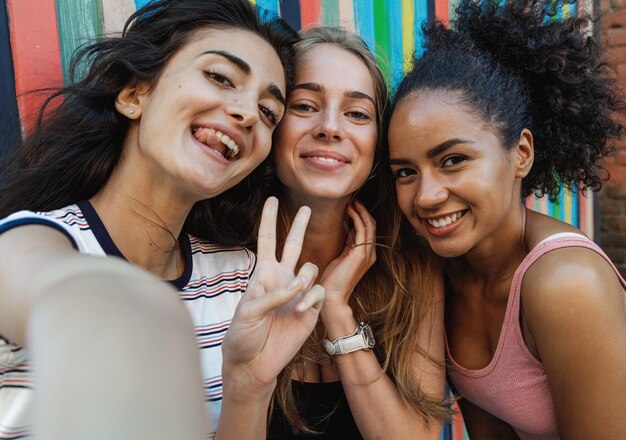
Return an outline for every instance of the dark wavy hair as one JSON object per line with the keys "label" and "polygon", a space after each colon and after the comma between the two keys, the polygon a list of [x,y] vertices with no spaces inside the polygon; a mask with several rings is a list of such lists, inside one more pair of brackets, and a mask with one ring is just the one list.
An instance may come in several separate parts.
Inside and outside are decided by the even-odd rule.
{"label": "dark wavy hair", "polygon": [[598,190],[601,186],[601,158],[612,153],[615,141],[623,135],[624,129],[614,116],[624,110],[624,103],[618,96],[614,72],[605,62],[598,43],[588,32],[591,22],[589,16],[573,17],[562,21],[553,19],[557,9],[574,0],[508,0],[503,4],[498,0],[461,0],[456,11],[457,15],[449,30],[438,21],[424,27],[426,54],[415,61],[412,69],[400,84],[394,99],[393,108],[408,95],[418,91],[451,92],[460,98],[460,103],[476,112],[493,127],[505,147],[512,148],[517,142],[522,129],[527,128],[533,133],[535,148],[535,161],[530,173],[522,182],[522,196],[548,194],[552,200],[556,199],[562,187]]}
{"label": "dark wavy hair", "polygon": [[[119,159],[130,121],[115,109],[115,98],[125,85],[137,81],[146,81],[154,86],[168,60],[192,38],[194,32],[202,28],[235,28],[250,31],[267,41],[276,51],[283,65],[288,91],[294,81],[293,45],[300,38],[283,20],[275,18],[264,22],[248,0],[159,0],[150,3],[130,16],[120,37],[107,38],[79,49],[74,57],[71,70],[72,78],[79,65],[87,65],[87,74],[73,84],[52,92],[40,111],[36,126],[23,144],[7,155],[0,167],[0,218],[21,209],[44,211],[55,209],[91,197],[105,184]],[[212,215],[209,201],[196,203],[187,219],[184,232],[220,241],[220,225],[206,221],[228,223],[225,219]],[[239,187],[250,188],[249,205],[260,204],[263,198],[254,192],[262,172],[251,174]]]}

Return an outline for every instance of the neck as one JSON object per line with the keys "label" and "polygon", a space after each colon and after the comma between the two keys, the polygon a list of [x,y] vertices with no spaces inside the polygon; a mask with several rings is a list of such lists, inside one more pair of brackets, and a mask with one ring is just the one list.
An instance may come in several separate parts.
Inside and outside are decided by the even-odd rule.
{"label": "neck", "polygon": [[150,272],[162,279],[174,279],[181,275],[184,268],[184,257],[178,244],[183,225],[190,210],[193,205],[171,197],[167,197],[158,185],[150,185],[124,174],[117,167],[107,183],[90,201],[106,227],[114,243],[129,262]]}
{"label": "neck", "polygon": [[464,255],[451,260],[450,265],[452,276],[458,275],[462,278],[470,276],[488,283],[495,281],[512,278],[515,271],[528,252],[525,238],[526,232],[526,209],[521,203],[513,206],[510,214],[502,223],[505,227],[501,228],[481,244]]}
{"label": "neck", "polygon": [[298,264],[298,268],[306,261],[316,264],[321,275],[329,263],[339,256],[343,250],[348,231],[346,224],[346,208],[349,201],[349,197],[339,200],[305,200],[294,197],[287,192],[283,198],[287,215],[290,220],[294,217],[298,209],[302,206],[309,206],[312,212],[305,236],[302,250]]}

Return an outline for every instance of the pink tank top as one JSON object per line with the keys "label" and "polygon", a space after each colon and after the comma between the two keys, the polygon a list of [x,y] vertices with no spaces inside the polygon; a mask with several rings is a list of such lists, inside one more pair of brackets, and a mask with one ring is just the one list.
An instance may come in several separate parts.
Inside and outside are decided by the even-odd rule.
{"label": "pink tank top", "polygon": [[502,328],[494,356],[487,366],[478,370],[467,369],[456,363],[452,357],[446,340],[446,348],[450,367],[449,374],[458,392],[465,398],[497,417],[511,425],[522,440],[558,440],[559,436],[552,396],[549,387],[546,373],[541,363],[529,351],[524,341],[519,321],[521,288],[523,277],[530,266],[540,257],[553,250],[568,247],[583,247],[595,251],[612,266],[624,289],[626,289],[626,283],[610,260],[596,244],[582,235],[570,233],[560,233],[549,237],[538,244],[525,258],[517,269],[513,278]]}

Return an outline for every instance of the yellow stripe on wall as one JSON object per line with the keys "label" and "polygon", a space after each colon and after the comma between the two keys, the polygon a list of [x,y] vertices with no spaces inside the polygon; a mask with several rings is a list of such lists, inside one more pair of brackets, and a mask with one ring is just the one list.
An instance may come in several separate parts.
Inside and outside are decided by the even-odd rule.
{"label": "yellow stripe on wall", "polygon": [[408,72],[412,65],[415,41],[415,31],[414,27],[415,9],[414,0],[402,0],[402,40],[403,62],[403,69],[404,73]]}

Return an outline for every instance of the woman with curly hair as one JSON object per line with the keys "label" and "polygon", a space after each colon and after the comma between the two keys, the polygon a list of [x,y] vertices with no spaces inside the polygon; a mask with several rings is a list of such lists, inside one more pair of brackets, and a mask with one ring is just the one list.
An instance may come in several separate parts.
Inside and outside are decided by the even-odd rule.
{"label": "woman with curly hair", "polygon": [[404,215],[444,261],[447,276],[446,297],[446,333],[449,374],[457,392],[471,438],[573,439],[626,438],[626,394],[626,284],[602,250],[576,228],[526,208],[521,199],[531,194],[556,196],[563,186],[579,190],[600,188],[600,162],[624,131],[614,117],[625,108],[615,93],[615,82],[593,38],[586,34],[587,16],[554,22],[545,18],[564,2],[529,0],[520,1],[462,0],[451,30],[436,22],[426,28],[426,54],[417,61],[397,91],[388,133],[390,168],[396,180],[396,196]]}

